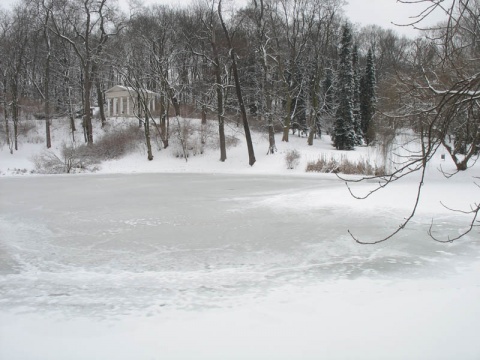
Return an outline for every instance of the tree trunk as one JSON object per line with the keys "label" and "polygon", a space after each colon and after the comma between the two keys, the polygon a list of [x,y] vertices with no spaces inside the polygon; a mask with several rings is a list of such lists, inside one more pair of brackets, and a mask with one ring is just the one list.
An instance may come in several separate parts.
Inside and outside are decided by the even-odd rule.
{"label": "tree trunk", "polygon": [[165,96],[162,88],[162,90],[160,98],[160,126],[161,138],[164,148],[167,148],[169,145],[169,139],[167,127],[167,113],[168,111],[166,106],[165,105]]}
{"label": "tree trunk", "polygon": [[63,86],[67,89],[68,103],[68,110],[70,122],[70,128],[72,135],[72,140],[75,141],[75,138],[74,133],[76,130],[74,115],[74,113],[72,101],[72,89],[70,83],[69,75],[69,71],[67,69],[64,74],[64,79]]}
{"label": "tree trunk", "polygon": [[309,131],[307,143],[310,146],[314,145],[313,144],[313,140],[316,133],[317,127],[317,116],[318,112],[317,105],[318,101],[315,96],[313,100],[313,105],[312,112],[309,116]]}
{"label": "tree trunk", "polygon": [[8,115],[8,105],[6,93],[7,93],[7,82],[6,77],[4,74],[3,89],[4,96],[3,99],[3,108],[4,112],[5,128],[6,138],[8,149],[9,147],[10,154],[13,154],[13,150],[12,143],[10,136],[9,120]]}
{"label": "tree trunk", "polygon": [[253,5],[258,15],[256,18],[257,34],[258,47],[257,50],[259,52],[261,61],[261,89],[260,87],[261,95],[261,111],[263,118],[267,125],[269,144],[267,155],[276,153],[275,134],[272,113],[272,97],[271,92],[272,88],[271,83],[269,80],[269,74],[267,46],[268,40],[266,34],[264,17],[265,8],[264,1],[260,0],[260,2],[254,1]]}
{"label": "tree trunk", "polygon": [[214,63],[215,83],[215,88],[217,96],[217,110],[218,124],[219,134],[220,156],[220,161],[224,163],[227,158],[226,149],[225,133],[224,124],[224,95],[222,85],[221,72],[219,59],[215,36],[215,31],[216,30],[212,29],[212,33],[211,44],[214,57]]}
{"label": "tree trunk", "polygon": [[69,102],[69,109],[70,127],[72,135],[72,141],[75,142],[75,133],[76,129],[73,108],[71,96],[71,89],[69,86],[68,90]]}
{"label": "tree trunk", "polygon": [[103,128],[106,124],[106,119],[104,105],[104,98],[98,73],[98,68],[95,77],[95,83],[97,94],[97,100],[101,122],[101,127]]}
{"label": "tree trunk", "polygon": [[320,104],[319,99],[317,94],[319,93],[320,83],[320,76],[319,72],[318,67],[314,77],[314,83],[311,89],[311,93],[310,95],[312,103],[311,112],[309,119],[309,134],[307,144],[312,147],[314,137],[317,131],[318,116],[320,109],[319,110]]}
{"label": "tree trunk", "polygon": [[273,154],[276,152],[275,135],[272,113],[272,97],[270,91],[271,90],[270,83],[268,80],[268,66],[265,54],[262,58],[262,69],[263,71],[261,87],[262,97],[262,103],[265,101],[265,105],[264,109],[262,104],[263,114],[266,119],[268,130],[269,146],[267,154]]}
{"label": "tree trunk", "polygon": [[247,145],[249,157],[249,165],[253,166],[256,160],[255,158],[252,140],[248,122],[246,111],[244,104],[239,78],[235,56],[233,49],[231,51],[232,66],[235,83],[235,87],[240,109],[241,114],[244,128]]}
{"label": "tree trunk", "polygon": [[47,149],[51,148],[51,137],[50,124],[51,126],[50,117],[50,95],[49,91],[50,79],[50,74],[51,52],[51,46],[48,27],[47,26],[49,19],[50,12],[47,12],[47,14],[44,25],[43,32],[47,50],[47,54],[45,66],[45,88],[44,90],[45,94],[44,96],[45,104],[44,108],[45,112],[45,121],[46,141],[46,145]]}
{"label": "tree trunk", "polygon": [[204,105],[202,105],[201,119],[201,123],[202,125],[206,125],[207,121],[207,117],[206,114],[207,116],[206,106]]}
{"label": "tree trunk", "polygon": [[46,102],[45,107],[46,113],[45,118],[46,126],[45,124],[46,136],[46,146],[47,148],[51,148],[51,133],[50,129],[51,123],[49,111],[49,109],[47,109],[48,105],[46,104],[49,102]]}
{"label": "tree trunk", "polygon": [[204,150],[204,146],[206,143],[206,130],[207,126],[206,115],[206,105],[202,105],[202,110],[201,117],[202,115],[201,124],[201,142],[202,148],[201,152],[203,155]]}
{"label": "tree trunk", "polygon": [[7,145],[11,154],[13,154],[13,148],[11,142],[10,136],[9,121],[7,116],[5,116],[5,129],[6,135]]}
{"label": "tree trunk", "polygon": [[266,113],[268,130],[269,144],[268,154],[274,154],[277,150],[275,140],[275,133],[273,121],[272,110],[272,100],[270,95],[267,95],[266,100]]}
{"label": "tree trunk", "polygon": [[46,142],[46,146],[47,148],[51,148],[51,144],[50,117],[50,98],[49,93],[50,71],[50,49],[48,49],[47,60],[46,58],[45,79],[45,104],[44,108],[45,112],[45,120]]}
{"label": "tree trunk", "polygon": [[75,121],[73,115],[70,115],[70,125],[72,137],[72,141],[75,142],[75,130],[76,132]]}
{"label": "tree trunk", "polygon": [[144,105],[145,109],[145,113],[144,128],[146,142],[147,150],[147,157],[149,161],[153,160],[153,157],[151,144],[150,131],[149,117],[148,110],[146,102]]}
{"label": "tree trunk", "polygon": [[166,107],[166,113],[165,117],[166,125],[166,137],[168,141],[170,134],[170,125],[169,110],[169,106],[170,106],[168,101],[167,100]]}
{"label": "tree trunk", "polygon": [[9,125],[8,112],[6,107],[4,104],[4,110],[5,128],[7,145],[11,154],[13,154],[13,150],[12,143],[10,137],[10,130]]}
{"label": "tree trunk", "polygon": [[[224,123],[224,119],[223,98],[223,90],[219,83],[216,90],[217,92],[217,97],[218,119],[219,138],[220,152],[220,161],[225,162],[227,158],[226,149],[226,143]],[[218,77],[217,80],[218,82]]]}
{"label": "tree trunk", "polygon": [[91,103],[90,101],[92,84],[91,75],[89,71],[90,69],[90,60],[85,63],[87,64],[84,70],[84,126],[85,126],[87,145],[93,145],[93,129],[91,112],[90,107],[91,109]]}
{"label": "tree trunk", "polygon": [[468,169],[468,163],[471,158],[475,155],[476,151],[476,147],[478,143],[477,141],[474,141],[471,146],[470,150],[460,159],[457,156],[456,150],[451,146],[447,142],[445,136],[441,137],[441,142],[449,154],[455,165],[458,171],[464,171]]}
{"label": "tree trunk", "polygon": [[238,100],[243,123],[247,145],[249,158],[249,165],[253,166],[256,160],[255,158],[252,140],[249,126],[245,107],[243,99],[239,77],[238,72],[235,52],[231,40],[230,35],[223,20],[221,9],[221,0],[220,0],[218,6],[218,11],[220,19],[221,24],[224,31],[227,42],[230,49],[230,55],[232,62],[232,69],[235,83],[235,87]]}
{"label": "tree trunk", "polygon": [[15,118],[13,122],[14,128],[14,148],[17,152],[18,150],[18,119],[16,122]]}
{"label": "tree trunk", "polygon": [[310,147],[311,146],[313,145],[314,133],[315,133],[312,127],[310,127],[309,133],[307,141],[307,143]]}
{"label": "tree trunk", "polygon": [[12,84],[12,115],[14,130],[14,148],[17,152],[18,150],[18,128],[19,116],[18,101],[17,86],[14,82],[14,84]]}
{"label": "tree trunk", "polygon": [[83,116],[82,121],[82,125],[84,138],[84,142],[87,143],[88,143],[87,129],[85,116]]}
{"label": "tree trunk", "polygon": [[286,113],[283,125],[283,132],[282,141],[287,142],[289,141],[289,133],[291,122],[291,118],[292,98],[289,91],[288,88],[286,92],[287,96],[285,107],[285,109]]}

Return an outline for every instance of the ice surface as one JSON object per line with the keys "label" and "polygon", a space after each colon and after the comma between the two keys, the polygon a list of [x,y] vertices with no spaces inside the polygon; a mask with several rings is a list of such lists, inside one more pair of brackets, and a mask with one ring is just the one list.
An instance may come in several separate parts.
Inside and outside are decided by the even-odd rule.
{"label": "ice surface", "polygon": [[[340,180],[295,176],[168,174],[138,174],[134,175],[101,175],[18,177],[0,178],[0,359],[85,359],[98,358],[121,359],[375,359],[479,359],[480,353],[476,334],[480,328],[480,277],[478,232],[456,243],[444,245],[433,242],[426,233],[432,217],[437,216],[444,231],[456,231],[462,220],[427,199],[439,190],[434,183],[426,192],[426,202],[415,223],[390,242],[372,247],[355,244],[347,233],[347,228],[362,236],[378,238],[397,226],[409,206],[402,203],[407,184],[395,185],[379,200],[363,202],[352,199]],[[368,183],[356,189],[367,191]]]}

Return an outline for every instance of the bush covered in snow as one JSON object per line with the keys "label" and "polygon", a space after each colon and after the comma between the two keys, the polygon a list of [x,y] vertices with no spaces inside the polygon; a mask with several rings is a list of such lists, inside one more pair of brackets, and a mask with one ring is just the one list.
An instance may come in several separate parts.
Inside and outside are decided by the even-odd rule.
{"label": "bush covered in snow", "polygon": [[332,156],[328,157],[324,154],[316,161],[307,163],[306,171],[309,172],[336,173],[364,175],[382,175],[384,172],[383,168],[373,165],[367,159],[361,158],[357,160],[349,160],[346,156],[342,155],[340,160]]}
{"label": "bush covered in snow", "polygon": [[107,133],[90,146],[86,144],[78,145],[74,143],[70,145],[63,143],[59,153],[52,150],[46,150],[33,157],[36,172],[44,174],[50,174],[69,173],[75,170],[95,170],[96,165],[106,160],[118,159],[136,148],[143,140],[143,132],[137,125],[131,125],[127,127],[113,130]]}
{"label": "bush covered in snow", "polygon": [[287,167],[287,169],[294,169],[299,165],[300,161],[301,155],[299,151],[295,149],[287,151],[287,152],[285,156],[285,160]]}
{"label": "bush covered in snow", "polygon": [[107,133],[96,141],[93,145],[89,146],[85,144],[79,146],[78,150],[82,155],[84,157],[88,157],[99,161],[117,159],[125,155],[136,148],[143,140],[144,136],[142,129],[135,125],[130,125],[124,128],[115,129]]}

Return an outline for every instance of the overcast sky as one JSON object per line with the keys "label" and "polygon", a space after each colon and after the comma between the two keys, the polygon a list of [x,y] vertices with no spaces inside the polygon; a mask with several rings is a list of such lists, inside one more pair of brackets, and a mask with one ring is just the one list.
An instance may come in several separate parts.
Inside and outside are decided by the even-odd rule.
{"label": "overcast sky", "polygon": [[[344,8],[349,19],[354,23],[359,23],[364,25],[369,24],[376,24],[386,28],[390,28],[394,29],[398,32],[414,38],[419,33],[411,27],[399,26],[393,24],[408,24],[425,9],[428,5],[419,3],[415,4],[403,4],[396,1],[398,0],[348,0],[348,5]],[[429,15],[428,19],[423,22],[422,26],[434,24],[445,19],[445,15],[439,11]]]}
{"label": "overcast sky", "polygon": [[[408,27],[397,27],[391,23],[405,24],[409,23],[411,17],[418,15],[425,6],[424,4],[402,4],[397,2],[397,0],[348,0],[348,4],[345,8],[346,14],[353,23],[358,23],[363,25],[370,24],[377,24],[383,27],[396,29],[397,32],[405,34],[409,36],[414,37],[418,32]],[[192,0],[144,0],[144,2],[152,3],[173,4],[177,5],[189,3]],[[17,0],[0,0],[0,7],[7,8],[18,1]],[[430,17],[430,23],[442,20],[442,14],[438,13]],[[248,0],[234,0],[240,3],[246,3]],[[124,4],[128,4],[128,0],[119,0]]]}

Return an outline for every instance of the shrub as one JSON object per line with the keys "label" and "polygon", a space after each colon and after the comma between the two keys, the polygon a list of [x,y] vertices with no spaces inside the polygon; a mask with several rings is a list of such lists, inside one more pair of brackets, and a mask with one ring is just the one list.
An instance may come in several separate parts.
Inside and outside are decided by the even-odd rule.
{"label": "shrub", "polygon": [[[172,132],[172,136],[170,144],[170,149],[171,153],[174,157],[187,159],[191,156],[194,156],[202,154],[208,149],[219,149],[219,139],[217,127],[211,122],[202,125],[200,122],[193,121],[190,119],[181,118],[175,119],[171,126]],[[241,141],[235,136],[226,134],[225,139],[226,148],[234,147]]]}
{"label": "shrub", "polygon": [[190,155],[196,155],[198,150],[202,146],[197,146],[197,139],[200,144],[201,140],[194,136],[196,130],[189,119],[180,119],[179,117],[175,117],[175,121],[172,125],[172,127],[174,138],[172,144],[172,152],[175,157],[180,158],[184,158],[186,161]]}
{"label": "shrub", "polygon": [[74,168],[82,169],[86,168],[81,155],[74,146],[70,147],[63,144],[60,155],[57,155],[53,150],[46,150],[38,155],[34,156],[33,160],[36,172],[43,174],[55,174],[70,173]]}
{"label": "shrub", "polygon": [[142,129],[135,125],[131,125],[123,129],[111,131],[100,138],[90,146],[84,144],[78,147],[77,151],[81,154],[82,157],[88,157],[92,159],[95,159],[99,162],[105,160],[117,159],[123,156],[129,152],[135,149],[139,142],[143,141],[144,135]]}
{"label": "shrub", "polygon": [[18,135],[22,135],[26,136],[30,131],[35,130],[36,130],[37,126],[36,122],[34,121],[25,120],[19,122],[18,131]]}
{"label": "shrub", "polygon": [[327,158],[325,154],[321,154],[323,155],[315,162],[309,162],[305,171],[309,172],[336,173],[364,175],[380,175],[384,174],[384,170],[380,167],[374,166],[367,160],[362,158],[356,161],[349,160],[346,156],[342,156],[340,160],[338,160],[333,157]]}
{"label": "shrub", "polygon": [[33,158],[35,168],[38,173],[51,174],[69,173],[73,171],[82,170],[93,171],[98,163],[105,160],[117,159],[135,148],[143,139],[143,131],[137,126],[133,125],[121,130],[116,130],[106,134],[90,146],[84,144],[77,146],[74,144],[70,146],[63,144],[59,155],[51,150],[44,151]]}
{"label": "shrub", "polygon": [[301,154],[295,149],[287,151],[287,152],[285,156],[285,160],[287,167],[287,169],[294,169],[298,166],[300,162]]}
{"label": "shrub", "polygon": [[306,170],[307,172],[311,172],[334,173],[338,173],[340,168],[340,164],[335,158],[331,157],[328,160],[325,154],[321,154],[323,155],[315,162],[308,162]]}
{"label": "shrub", "polygon": [[[233,135],[225,135],[225,144],[227,149],[232,147],[236,147],[240,143],[240,139]],[[216,147],[219,148],[219,145]]]}

